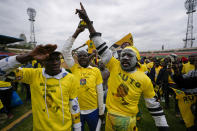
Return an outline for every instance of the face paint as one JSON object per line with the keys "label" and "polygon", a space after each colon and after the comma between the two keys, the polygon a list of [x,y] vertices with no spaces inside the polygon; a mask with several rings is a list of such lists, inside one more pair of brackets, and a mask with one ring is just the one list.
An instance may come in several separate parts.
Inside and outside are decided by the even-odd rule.
{"label": "face paint", "polygon": [[121,53],[120,60],[121,68],[125,71],[130,72],[128,71],[133,71],[135,69],[137,62],[136,54],[131,50],[129,49],[124,49]]}

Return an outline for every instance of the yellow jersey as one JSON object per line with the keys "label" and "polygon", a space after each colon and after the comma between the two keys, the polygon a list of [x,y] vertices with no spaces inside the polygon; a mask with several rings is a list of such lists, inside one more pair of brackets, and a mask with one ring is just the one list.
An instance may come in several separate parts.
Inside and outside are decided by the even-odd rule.
{"label": "yellow jersey", "polygon": [[185,74],[189,72],[190,71],[195,69],[195,67],[192,63],[191,65],[189,61],[188,63],[184,64],[183,63],[182,74]]}
{"label": "yellow jersey", "polygon": [[148,71],[148,69],[146,65],[144,64],[140,64],[140,68],[137,68],[138,72],[139,71],[145,72],[144,73]]}
{"label": "yellow jersey", "polygon": [[96,50],[96,48],[92,40],[89,40],[84,44],[88,45],[88,53],[90,54],[94,51],[92,50]]}
{"label": "yellow jersey", "polygon": [[187,128],[192,127],[194,124],[194,116],[192,112],[191,111],[191,105],[196,103],[197,97],[196,95],[186,95],[183,91],[172,88],[176,94],[176,99],[178,99],[178,104],[180,111],[181,114]]}
{"label": "yellow jersey", "polygon": [[154,63],[155,62],[151,62],[147,64],[146,64],[148,69],[151,69],[153,67]]}
{"label": "yellow jersey", "polygon": [[98,108],[97,88],[97,85],[102,84],[103,82],[100,70],[98,68],[89,66],[90,67],[84,68],[77,64],[74,64],[73,67],[70,68],[71,71],[77,79],[77,85],[81,85],[79,86],[78,87],[78,99],[81,111],[82,110],[89,110]]}
{"label": "yellow jersey", "polygon": [[[69,99],[73,99],[77,97],[77,88],[75,84],[76,83],[73,75],[69,73],[64,74],[65,76],[59,80],[54,78],[50,78],[46,79],[43,75],[42,73],[43,69],[41,68],[21,68],[23,69],[16,70],[16,80],[17,80],[24,83],[30,84],[31,94],[33,121],[33,130],[48,130],[46,131],[53,130],[71,130],[72,120],[69,104]],[[63,108],[62,106],[62,101],[63,102]],[[63,121],[63,116],[64,118],[64,124]],[[47,112],[47,108],[48,110],[48,115]],[[45,102],[45,98],[46,96],[46,100]],[[63,101],[62,99],[63,96]]]}
{"label": "yellow jersey", "polygon": [[135,116],[138,112],[138,105],[141,94],[143,93],[145,99],[146,98],[152,98],[156,95],[155,94],[151,81],[146,74],[141,71],[136,71],[132,73],[126,72],[125,71],[121,69],[120,62],[116,59],[113,56],[106,66],[109,70],[110,72],[110,76],[108,80],[108,91],[106,105],[109,113],[110,113],[122,116]]}

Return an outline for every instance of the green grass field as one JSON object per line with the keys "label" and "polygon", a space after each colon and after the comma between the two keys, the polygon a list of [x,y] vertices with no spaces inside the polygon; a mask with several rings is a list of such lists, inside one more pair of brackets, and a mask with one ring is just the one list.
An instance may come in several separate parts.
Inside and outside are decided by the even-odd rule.
{"label": "green grass field", "polygon": [[[141,98],[140,102],[139,107],[142,113],[142,119],[136,123],[139,130],[140,131],[157,131],[157,129],[154,123],[154,121],[150,114],[149,113],[146,107],[145,108],[144,100]],[[186,129],[184,123],[180,121],[180,119],[175,117],[174,104],[174,102],[172,98],[171,100],[170,109],[166,110],[164,110],[166,115],[167,120],[170,127],[170,131],[185,131]],[[10,123],[31,109],[31,104],[28,102],[24,102],[24,104],[20,106],[13,109],[12,111],[14,115],[14,117],[12,120],[8,120],[7,122],[2,125],[0,125],[0,130],[2,129]],[[32,115],[31,115],[25,119],[11,129],[11,131],[22,131],[20,130],[27,131],[31,131],[33,128]],[[25,96],[19,93],[23,101]],[[104,128],[102,128],[102,131],[104,131]],[[88,131],[87,126],[86,129]],[[163,103],[160,104],[163,105]]]}

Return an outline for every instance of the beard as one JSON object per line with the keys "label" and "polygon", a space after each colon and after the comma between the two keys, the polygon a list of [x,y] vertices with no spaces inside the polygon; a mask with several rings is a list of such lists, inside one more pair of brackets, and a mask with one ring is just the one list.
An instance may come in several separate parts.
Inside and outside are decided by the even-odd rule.
{"label": "beard", "polygon": [[[123,70],[127,72],[129,72],[135,70],[137,63],[137,59],[131,59],[131,60],[124,62],[126,61],[120,60],[120,65],[122,69]],[[125,64],[126,62],[126,66]]]}

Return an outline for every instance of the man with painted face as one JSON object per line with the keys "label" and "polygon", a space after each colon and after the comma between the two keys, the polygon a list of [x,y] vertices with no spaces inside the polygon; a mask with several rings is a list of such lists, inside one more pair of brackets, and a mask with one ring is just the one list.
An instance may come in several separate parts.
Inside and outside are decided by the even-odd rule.
{"label": "man with painted face", "polygon": [[72,73],[77,79],[77,85],[79,86],[78,91],[78,98],[80,107],[81,115],[82,130],[84,130],[84,126],[86,121],[90,130],[91,131],[95,131],[96,129],[99,118],[103,119],[104,117],[103,102],[103,88],[102,84],[103,82],[100,70],[98,68],[90,66],[90,60],[92,56],[88,56],[88,53],[85,51],[80,51],[77,53],[78,63],[75,63],[75,62],[71,54],[71,49],[74,41],[77,37],[84,29],[85,28],[79,27],[78,27],[73,35],[68,39],[67,40],[62,50],[62,53],[64,57],[64,59]]}
{"label": "man with painted face", "polygon": [[107,112],[105,130],[108,131],[136,131],[136,115],[138,111],[138,105],[141,94],[143,94],[146,102],[147,107],[155,121],[156,125],[160,131],[169,130],[169,126],[168,125],[163,111],[161,107],[159,102],[156,101],[154,89],[150,79],[142,72],[136,70],[137,60],[136,53],[133,49],[133,47],[126,47],[121,53],[120,57],[120,61],[116,60],[112,55],[106,43],[101,38],[101,34],[96,32],[96,31],[91,23],[89,18],[82,4],[81,5],[81,9],[76,10],[80,18],[84,20],[87,24],[90,33],[90,37],[94,42],[99,55],[102,57],[102,60],[110,72],[110,76],[108,82],[108,89],[107,100],[106,104],[108,113]]}
{"label": "man with painted face", "polygon": [[7,74],[13,69],[19,67],[20,65],[32,60],[35,59],[43,62],[45,68],[27,68],[17,69],[15,72],[15,78],[14,80],[29,84],[30,84],[31,94],[32,107],[33,121],[33,130],[48,130],[46,131],[55,130],[60,130],[71,131],[73,125],[74,131],[80,131],[81,127],[79,106],[77,98],[77,88],[75,84],[75,79],[73,75],[60,68],[60,53],[56,50],[57,46],[55,45],[44,45],[46,46],[39,45],[29,53],[22,55],[8,57],[0,61],[0,70],[2,75],[0,78],[2,78],[6,76],[10,78]]}

